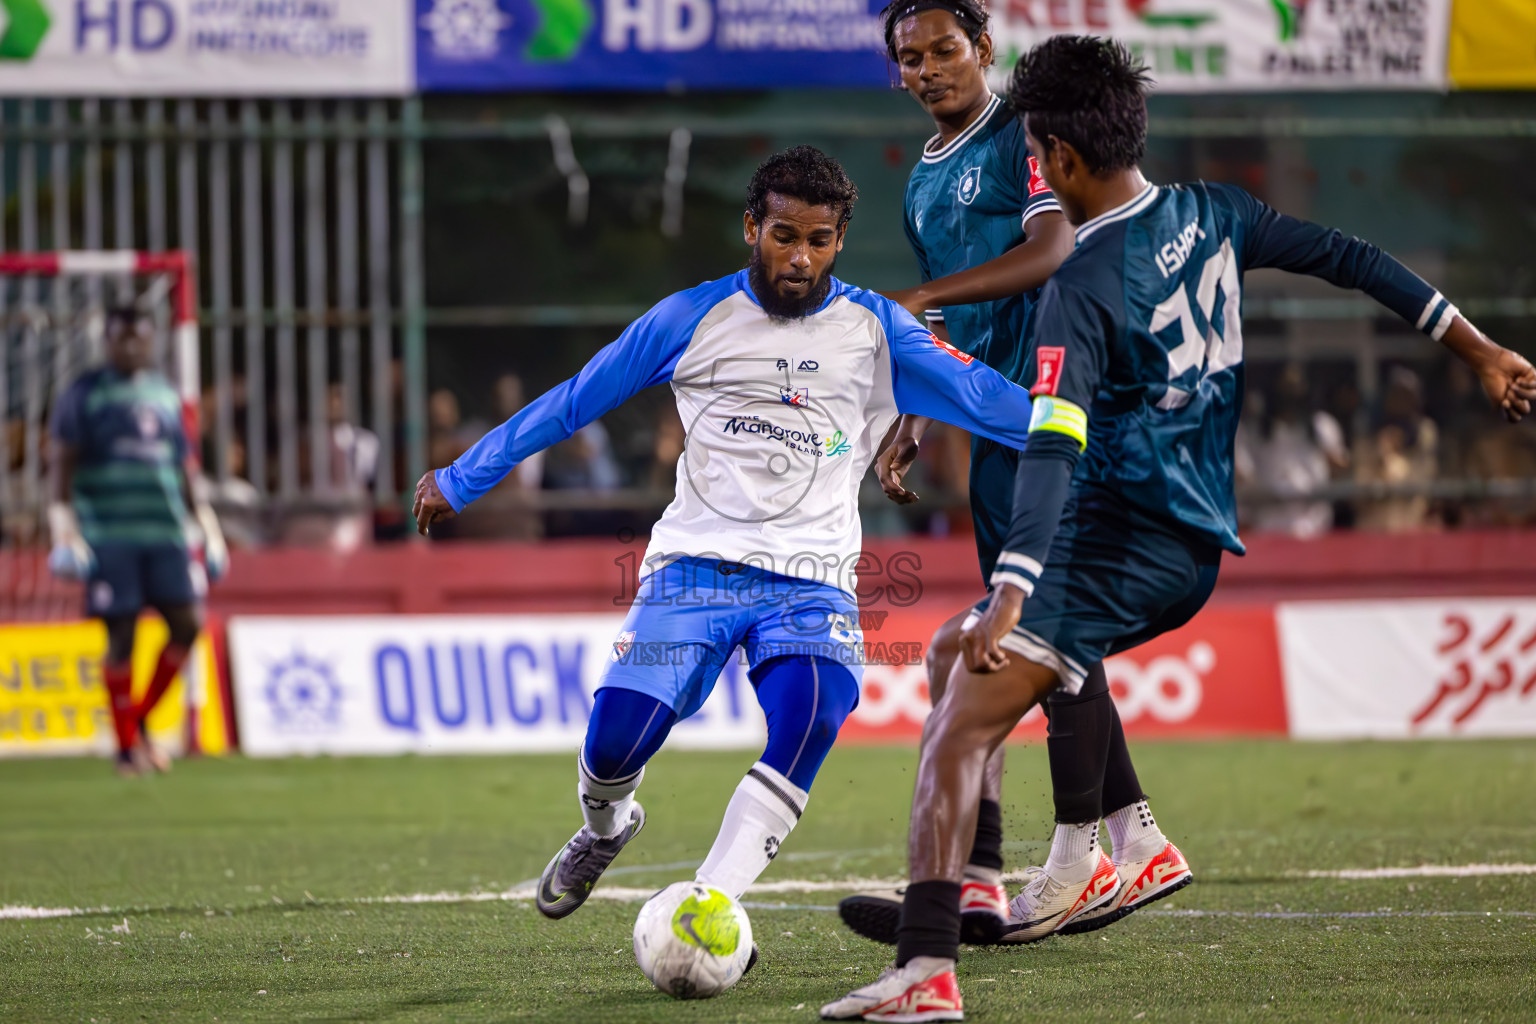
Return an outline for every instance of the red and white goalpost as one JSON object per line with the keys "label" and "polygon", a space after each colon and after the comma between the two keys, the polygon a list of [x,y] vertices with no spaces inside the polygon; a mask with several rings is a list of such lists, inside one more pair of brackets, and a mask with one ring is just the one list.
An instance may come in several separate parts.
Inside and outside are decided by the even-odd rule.
{"label": "red and white goalpost", "polygon": [[65,250],[56,252],[18,253],[0,253],[0,277],[146,277],[162,275],[170,279],[169,295],[174,376],[182,402],[184,423],[189,441],[199,438],[200,372],[195,264],[190,254],[181,250],[154,252],[127,250]]}
{"label": "red and white goalpost", "polygon": [[[54,252],[0,252],[0,396],[0,425],[20,423],[22,461],[19,470],[0,460],[0,508],[14,531],[9,544],[0,543],[0,621],[41,621],[78,618],[82,610],[78,588],[62,586],[47,574],[45,548],[23,543],[28,533],[46,545],[41,525],[46,504],[46,470],[41,453],[46,438],[46,412],[55,396],[97,356],[105,305],[133,304],[169,328],[169,347],[162,367],[175,382],[192,459],[200,458],[200,365],[195,262],[188,251],[69,250]],[[206,705],[209,681],[196,654],[182,670],[187,713],[185,750],[197,752],[200,711]]]}

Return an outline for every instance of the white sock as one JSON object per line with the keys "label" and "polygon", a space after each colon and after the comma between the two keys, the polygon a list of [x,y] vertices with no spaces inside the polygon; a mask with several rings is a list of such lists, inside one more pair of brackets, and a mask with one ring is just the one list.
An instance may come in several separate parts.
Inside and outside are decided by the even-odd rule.
{"label": "white sock", "polygon": [[617,835],[628,823],[634,802],[633,796],[643,778],[645,768],[622,780],[599,780],[589,772],[582,756],[578,753],[578,793],[585,822],[594,833],[606,837]]}
{"label": "white sock", "polygon": [[1047,873],[1059,880],[1067,880],[1090,876],[1098,862],[1096,856],[1099,850],[1098,838],[1099,822],[1095,821],[1085,824],[1057,824],[1049,856],[1045,866]]}
{"label": "white sock", "polygon": [[1105,820],[1112,843],[1112,859],[1118,864],[1145,856],[1154,856],[1167,843],[1166,838],[1156,824],[1147,801],[1143,799],[1111,813]]}
{"label": "white sock", "polygon": [[798,788],[776,770],[759,761],[752,768],[736,789],[727,807],[720,830],[708,856],[697,872],[696,880],[739,899],[749,885],[757,879],[777,854],[779,847],[795,826],[807,803],[808,793]]}

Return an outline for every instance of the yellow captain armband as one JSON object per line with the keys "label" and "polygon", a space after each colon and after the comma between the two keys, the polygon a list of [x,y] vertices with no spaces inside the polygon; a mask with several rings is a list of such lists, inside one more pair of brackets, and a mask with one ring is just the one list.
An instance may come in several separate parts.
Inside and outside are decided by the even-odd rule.
{"label": "yellow captain armband", "polygon": [[1078,442],[1081,449],[1086,449],[1087,437],[1087,413],[1082,407],[1058,397],[1038,396],[1033,401],[1029,431],[1052,431],[1068,435]]}

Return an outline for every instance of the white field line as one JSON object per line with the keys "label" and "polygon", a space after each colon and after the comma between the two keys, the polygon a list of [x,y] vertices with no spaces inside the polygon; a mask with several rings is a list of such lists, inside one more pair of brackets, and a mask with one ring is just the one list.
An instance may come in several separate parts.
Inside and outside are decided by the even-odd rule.
{"label": "white field line", "polygon": [[[1536,864],[1472,864],[1456,866],[1430,865],[1408,868],[1317,870],[1287,873],[1289,877],[1349,880],[1536,875]],[[536,879],[496,892],[462,892],[448,891],[313,901],[324,905],[421,904],[443,904],[489,902],[530,902],[536,894]],[[895,888],[905,884],[903,879],[849,878],[838,880],[786,880],[755,884],[747,890],[748,906],[763,909],[826,909],[751,901],[751,897],[791,894],[852,892]],[[1160,916],[1220,916],[1265,919],[1344,917],[1439,916],[1498,916],[1492,912],[1471,911],[1437,912],[1255,912],[1148,909],[1142,913]],[[23,905],[0,905],[0,920],[30,920],[123,913],[125,908],[103,907],[38,907]],[[654,886],[609,886],[598,887],[589,898],[625,902],[644,901],[657,891]],[[690,862],[664,865],[631,865],[623,874],[693,867]],[[1536,916],[1536,912],[1506,911],[1503,916]],[[1024,875],[1010,875],[1008,881],[1023,881]]]}
{"label": "white field line", "polygon": [[1407,878],[1504,876],[1536,874],[1536,864],[1470,864],[1458,866],[1426,865],[1404,868],[1351,869],[1333,870],[1313,870],[1287,873],[1293,877],[1365,880]]}

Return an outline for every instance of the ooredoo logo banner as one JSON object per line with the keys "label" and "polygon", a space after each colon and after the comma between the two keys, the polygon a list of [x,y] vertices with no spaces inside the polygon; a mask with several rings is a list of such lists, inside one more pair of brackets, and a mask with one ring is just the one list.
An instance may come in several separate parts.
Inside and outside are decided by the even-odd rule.
{"label": "ooredoo logo banner", "polygon": [[[1106,675],[1126,732],[1133,736],[1196,736],[1284,734],[1288,725],[1272,607],[1208,608],[1188,625],[1105,662]],[[845,739],[874,741],[918,738],[931,707],[926,669],[918,658],[867,664],[860,703],[841,733]],[[927,651],[930,639],[946,616],[911,610],[863,621],[866,641],[881,641],[891,650]],[[1015,738],[1043,737],[1045,723],[1037,708],[1021,724]]]}
{"label": "ooredoo logo banner", "polygon": [[1407,738],[1423,736],[1536,736],[1536,600],[1479,598],[1353,602],[1307,602],[1282,604],[1277,613],[1292,734],[1302,738]]}

